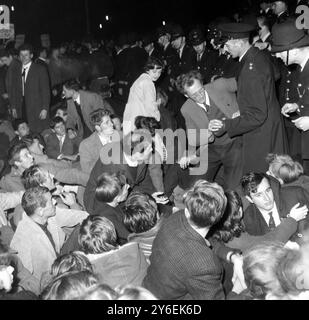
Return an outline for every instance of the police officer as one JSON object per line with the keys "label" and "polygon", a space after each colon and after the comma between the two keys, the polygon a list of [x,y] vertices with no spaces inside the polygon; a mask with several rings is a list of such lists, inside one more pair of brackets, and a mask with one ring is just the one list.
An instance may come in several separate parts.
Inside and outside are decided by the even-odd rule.
{"label": "police officer", "polygon": [[292,113],[297,112],[298,118],[292,121],[298,129],[302,130],[301,139],[301,155],[305,172],[308,176],[309,172],[309,150],[308,146],[309,142],[309,62],[309,37],[303,29],[298,29],[294,19],[290,19],[284,23],[275,25],[273,29],[273,39],[272,52],[276,54],[277,57],[282,59],[287,66],[295,63],[299,65],[296,86],[297,95],[296,98],[297,102],[290,101],[285,104],[282,109],[282,113],[285,117],[289,117]]}
{"label": "police officer", "polygon": [[258,172],[267,172],[267,165],[265,158],[268,153],[285,153],[287,148],[285,134],[279,104],[276,96],[274,72],[272,63],[267,55],[262,51],[249,44],[250,33],[254,30],[253,26],[240,23],[229,23],[220,26],[224,36],[226,37],[225,48],[234,58],[238,57],[241,63],[241,68],[237,80],[237,98],[240,111],[240,116],[234,119],[218,120],[214,120],[210,122],[209,129],[219,135],[227,131],[228,135],[232,138],[241,134],[243,137],[244,174],[251,171]]}
{"label": "police officer", "polygon": [[192,70],[198,70],[202,75],[204,84],[209,83],[211,80],[212,73],[214,68],[215,68],[217,56],[216,52],[214,50],[210,50],[206,48],[206,40],[201,30],[199,29],[193,29],[189,34],[189,41],[193,48],[196,53],[196,55],[193,61]]}

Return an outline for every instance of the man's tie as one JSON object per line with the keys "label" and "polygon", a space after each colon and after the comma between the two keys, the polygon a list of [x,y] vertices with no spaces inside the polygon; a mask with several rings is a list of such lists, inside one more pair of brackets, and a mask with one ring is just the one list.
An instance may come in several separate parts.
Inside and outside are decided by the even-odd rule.
{"label": "man's tie", "polygon": [[202,57],[202,54],[198,54],[197,57],[197,61],[200,62]]}
{"label": "man's tie", "polygon": [[206,102],[204,104],[203,102],[203,106],[205,107],[207,114],[208,112],[210,107]]}
{"label": "man's tie", "polygon": [[25,90],[26,76],[26,69],[28,68],[24,68],[22,73],[22,77],[23,91],[23,97],[25,94]]}
{"label": "man's tie", "polygon": [[61,138],[60,136],[59,144],[60,150],[60,154],[62,152],[63,142],[62,136]]}
{"label": "man's tie", "polygon": [[269,226],[270,230],[274,230],[276,227],[275,222],[273,217],[273,213],[271,212],[269,212],[269,217],[270,215],[269,222]]}

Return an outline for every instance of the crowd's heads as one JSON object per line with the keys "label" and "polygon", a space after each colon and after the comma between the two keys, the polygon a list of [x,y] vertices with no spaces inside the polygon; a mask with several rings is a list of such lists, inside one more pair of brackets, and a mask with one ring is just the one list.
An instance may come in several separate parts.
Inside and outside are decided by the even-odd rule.
{"label": "crowd's heads", "polygon": [[200,29],[193,29],[189,34],[189,42],[193,47],[197,54],[202,54],[204,51],[206,47],[206,41],[205,37],[203,33]]}
{"label": "crowd's heads", "polygon": [[45,169],[38,165],[34,165],[24,171],[22,175],[22,182],[26,190],[32,188],[38,187],[40,186],[45,187],[49,190],[51,191],[55,189],[55,185],[54,176],[51,174]]}
{"label": "crowd's heads", "polygon": [[226,243],[232,240],[241,236],[245,229],[242,219],[243,219],[243,214],[242,201],[240,197],[237,192],[233,191],[227,191],[225,194],[227,198],[227,205],[224,214],[221,219],[216,225],[213,230],[214,234],[214,237]]}
{"label": "crowd's heads", "polygon": [[247,46],[249,43],[249,39],[253,31],[255,31],[255,27],[249,24],[241,23],[228,23],[226,24],[222,24],[217,27],[221,30],[221,41],[225,43],[224,48],[233,58],[241,57],[247,48]]}
{"label": "crowd's heads", "polygon": [[44,147],[41,142],[41,138],[39,135],[33,134],[29,134],[29,135],[22,137],[21,142],[22,142],[26,145],[28,149],[31,154],[38,155],[43,155],[44,153]]}
{"label": "crowd's heads", "polygon": [[159,213],[157,205],[154,199],[150,196],[146,194],[139,192],[133,192],[128,198],[125,204],[123,221],[125,226],[131,233],[135,233],[137,234],[146,232],[152,229],[156,225],[159,218]]}
{"label": "crowd's heads", "polygon": [[296,63],[300,63],[307,55],[307,49],[309,45],[309,37],[305,30],[297,27],[297,24],[294,19],[288,19],[284,22],[279,24],[275,24],[272,29],[272,37],[271,52],[275,54],[277,58],[282,59],[285,64],[288,65]]}
{"label": "crowd's heads", "polygon": [[112,222],[104,217],[98,216],[89,216],[82,224],[80,229],[80,233],[78,239],[80,250],[86,254],[99,254],[117,249],[118,246],[117,241],[117,234],[114,226]]}
{"label": "crowd's heads", "polygon": [[274,195],[270,183],[269,179],[266,174],[262,173],[255,173],[251,172],[246,175],[241,179],[241,183],[243,191],[247,198],[249,202],[255,204],[258,209],[266,211],[271,211],[274,206]]}
{"label": "crowd's heads", "polygon": [[79,252],[71,252],[73,253],[66,254],[59,257],[55,260],[51,268],[51,273],[52,277],[56,277],[66,273],[69,272],[77,272],[86,271],[93,272],[93,269],[91,264],[89,260],[83,253]]}
{"label": "crowd's heads", "polygon": [[89,289],[97,285],[98,281],[97,277],[92,273],[88,271],[82,271],[80,272],[71,272],[65,273],[53,279],[51,283],[45,288],[41,295],[42,300],[72,300],[77,299],[85,293]]}
{"label": "crowd's heads", "polygon": [[277,1],[273,1],[272,6],[272,10],[274,14],[278,16],[279,15],[284,12],[288,10],[288,0],[281,0]]}
{"label": "crowd's heads", "polygon": [[205,101],[206,97],[205,89],[203,85],[203,79],[201,73],[198,71],[194,70],[182,75],[180,75],[177,79],[177,87],[179,91],[187,97],[198,103],[202,103],[202,105]]}
{"label": "crowd's heads", "polygon": [[294,160],[288,155],[273,154],[269,154],[266,159],[269,164],[269,169],[267,173],[268,174],[279,180],[281,184],[285,184],[294,182],[298,180],[298,178],[304,174],[304,170],[300,163]]}
{"label": "crowd's heads", "polygon": [[155,82],[156,81],[159,79],[164,68],[164,62],[159,59],[160,58],[153,57],[149,57],[144,67],[144,71],[149,74],[149,75],[151,78],[151,80]]}
{"label": "crowd's heads", "polygon": [[111,136],[114,132],[114,125],[111,118],[111,114],[109,110],[103,109],[99,109],[94,111],[90,114],[90,120],[92,125],[98,133],[103,135],[106,136]]}
{"label": "crowd's heads", "polygon": [[56,115],[50,122],[50,128],[59,136],[64,136],[66,135],[66,131],[65,122],[63,118],[61,117],[57,117]]}
{"label": "crowd's heads", "polygon": [[23,44],[19,49],[19,57],[23,65],[26,65],[32,61],[34,54],[34,50],[32,46],[33,45],[27,44]]}
{"label": "crowd's heads", "polygon": [[193,224],[199,228],[209,228],[217,223],[221,218],[226,208],[227,200],[223,190],[218,184],[214,183],[210,183],[203,180],[198,180],[195,184],[187,193],[185,196],[185,205],[190,215],[190,220]]}
{"label": "crowd's heads", "polygon": [[266,299],[268,294],[277,295],[281,293],[281,286],[276,275],[276,271],[279,265],[280,259],[286,253],[283,244],[271,243],[269,242],[260,244],[252,248],[244,255],[243,266],[245,281],[248,289],[253,298],[261,300]]}
{"label": "crowd's heads", "polygon": [[22,119],[17,119],[12,122],[12,124],[13,128],[16,134],[17,135],[22,138],[30,134],[30,129],[28,124],[26,120]]}
{"label": "crowd's heads", "polygon": [[63,106],[59,107],[56,111],[56,112],[55,116],[57,117],[61,117],[64,121],[66,124],[68,116],[67,109],[67,107],[66,106]]}
{"label": "crowd's heads", "polygon": [[34,159],[33,157],[30,153],[26,144],[22,142],[21,142],[14,145],[9,149],[8,154],[8,159],[10,166],[11,166],[20,170],[20,171],[24,171],[24,170],[29,168],[30,167],[34,164]]}
{"label": "crowd's heads", "polygon": [[171,38],[171,31],[166,26],[162,26],[156,30],[157,40],[158,38],[158,44],[163,47],[167,46],[170,42]]}
{"label": "crowd's heads", "polygon": [[75,79],[71,80],[70,80],[64,83],[63,88],[63,95],[64,95],[66,99],[70,99],[79,92],[82,88],[80,82]]}
{"label": "crowd's heads", "polygon": [[173,48],[177,50],[181,49],[181,48],[185,43],[185,34],[183,29],[180,25],[177,25],[173,26],[171,34],[171,43]]}
{"label": "crowd's heads", "polygon": [[111,173],[105,172],[100,175],[97,180],[97,188],[96,186],[95,196],[98,201],[105,203],[120,203],[126,200],[128,193],[129,186],[126,181],[126,178],[124,174],[120,172],[116,173]]}
{"label": "crowd's heads", "polygon": [[34,188],[27,189],[22,198],[22,206],[26,214],[30,217],[38,217],[41,221],[46,220],[51,217],[55,216],[56,210],[55,203],[50,192],[47,188],[43,187],[38,187]]}

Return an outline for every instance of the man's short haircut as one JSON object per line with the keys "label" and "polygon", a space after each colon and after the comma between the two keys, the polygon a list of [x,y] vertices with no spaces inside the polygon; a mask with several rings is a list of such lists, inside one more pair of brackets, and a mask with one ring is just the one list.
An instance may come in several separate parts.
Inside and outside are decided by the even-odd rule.
{"label": "man's short haircut", "polygon": [[282,243],[265,242],[255,246],[245,253],[244,257],[243,266],[244,276],[247,287],[251,295],[255,299],[265,300],[266,295],[269,293],[273,293],[278,294],[282,290],[279,282],[276,275],[276,270],[278,267],[281,258],[285,253],[286,249]]}
{"label": "man's short haircut", "polygon": [[35,188],[41,186],[46,182],[46,178],[42,175],[42,171],[43,169],[38,165],[34,165],[24,171],[21,178],[24,186],[25,190],[27,190],[31,188]]}
{"label": "man's short haircut", "polygon": [[34,52],[33,46],[30,44],[26,44],[28,43],[21,45],[19,48],[19,53],[22,51],[29,51],[30,53],[31,54],[35,53]]}
{"label": "man's short haircut", "polygon": [[143,153],[148,146],[153,144],[152,143],[152,139],[151,135],[149,131],[144,129],[138,129],[124,137],[123,142],[123,150],[125,154],[131,156],[138,152]]}
{"label": "man's short haircut", "polygon": [[262,173],[257,173],[251,172],[242,177],[241,181],[241,185],[244,193],[245,195],[250,197],[251,195],[251,193],[256,193],[259,186],[263,179],[267,179],[268,183],[269,181],[269,179],[266,174]]}
{"label": "man's short haircut", "polygon": [[300,176],[304,174],[304,170],[302,166],[299,162],[295,161],[288,155],[273,154],[269,154],[266,159],[266,160],[269,164],[269,168],[273,174],[276,178],[280,178],[284,183],[288,183],[295,182]]}
{"label": "man's short haircut", "polygon": [[102,109],[98,109],[90,113],[90,120],[91,124],[95,127],[96,126],[100,126],[102,122],[102,118],[106,116],[111,116],[111,114],[109,110],[100,108]]}
{"label": "man's short haircut", "polygon": [[185,87],[191,87],[194,83],[197,80],[201,82],[203,85],[203,78],[200,72],[196,70],[193,70],[185,74],[180,75],[177,79],[176,84],[178,91],[184,95],[186,94]]}
{"label": "man's short haircut", "polygon": [[18,142],[11,147],[8,152],[8,161],[10,166],[15,166],[15,162],[21,160],[20,158],[20,154],[22,150],[27,149],[28,151],[28,149],[27,145],[23,142]]}
{"label": "man's short haircut", "polygon": [[70,80],[69,80],[64,83],[64,87],[69,90],[80,91],[82,89],[81,85],[78,80],[74,79]]}
{"label": "man's short haircut", "polygon": [[149,231],[157,224],[158,218],[159,213],[157,205],[154,199],[150,196],[141,192],[133,192],[127,199],[125,204],[123,221],[125,226],[131,233],[135,233],[137,234]]}
{"label": "man's short haircut", "polygon": [[27,189],[22,198],[22,202],[21,203],[24,210],[29,217],[33,216],[38,208],[45,208],[47,203],[47,200],[45,196],[47,194],[51,192],[46,188],[41,186],[39,187]]}
{"label": "man's short haircut", "polygon": [[93,268],[88,258],[81,252],[70,252],[72,253],[62,255],[55,260],[51,268],[51,275],[54,277],[60,276],[62,274],[69,272],[75,272],[86,271],[93,272]]}
{"label": "man's short haircut", "polygon": [[64,118],[62,118],[58,116],[54,117],[50,122],[49,125],[51,129],[54,129],[57,124],[62,123],[65,125],[65,123],[63,119]]}
{"label": "man's short haircut", "polygon": [[13,121],[12,124],[14,131],[18,131],[20,125],[25,123],[26,124],[28,125],[28,122],[24,119],[17,119]]}
{"label": "man's short haircut", "polygon": [[117,196],[121,194],[123,188],[126,183],[126,178],[124,174],[120,172],[115,173],[103,172],[98,178],[96,182],[97,182],[97,186],[95,192],[95,196],[98,201],[105,203],[112,203]]}
{"label": "man's short haircut", "polygon": [[111,251],[118,247],[117,240],[117,236],[115,228],[112,222],[106,218],[99,216],[89,216],[82,224],[80,229],[80,233],[78,238],[78,242],[81,250],[86,254],[98,254]]}
{"label": "man's short haircut", "polygon": [[190,219],[196,226],[201,228],[210,227],[217,223],[221,218],[226,208],[227,203],[227,199],[224,193],[223,188],[216,183],[210,183],[203,180],[198,180],[195,184],[187,193],[185,196],[185,205],[190,214]]}
{"label": "man's short haircut", "polygon": [[82,271],[80,272],[71,272],[65,273],[53,279],[49,285],[44,289],[41,295],[41,300],[69,300],[78,299],[82,295],[89,289],[94,286],[98,284],[98,278],[92,273],[88,271]]}
{"label": "man's short haircut", "polygon": [[154,57],[149,57],[144,67],[144,71],[147,72],[147,71],[155,69],[155,68],[160,69],[164,69],[164,63],[161,59]]}

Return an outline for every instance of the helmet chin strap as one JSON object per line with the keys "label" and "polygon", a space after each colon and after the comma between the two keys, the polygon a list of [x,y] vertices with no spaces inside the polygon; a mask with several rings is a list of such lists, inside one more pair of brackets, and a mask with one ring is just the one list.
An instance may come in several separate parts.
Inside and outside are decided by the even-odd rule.
{"label": "helmet chin strap", "polygon": [[286,63],[287,67],[289,64],[289,56],[290,50],[287,50],[287,54]]}

